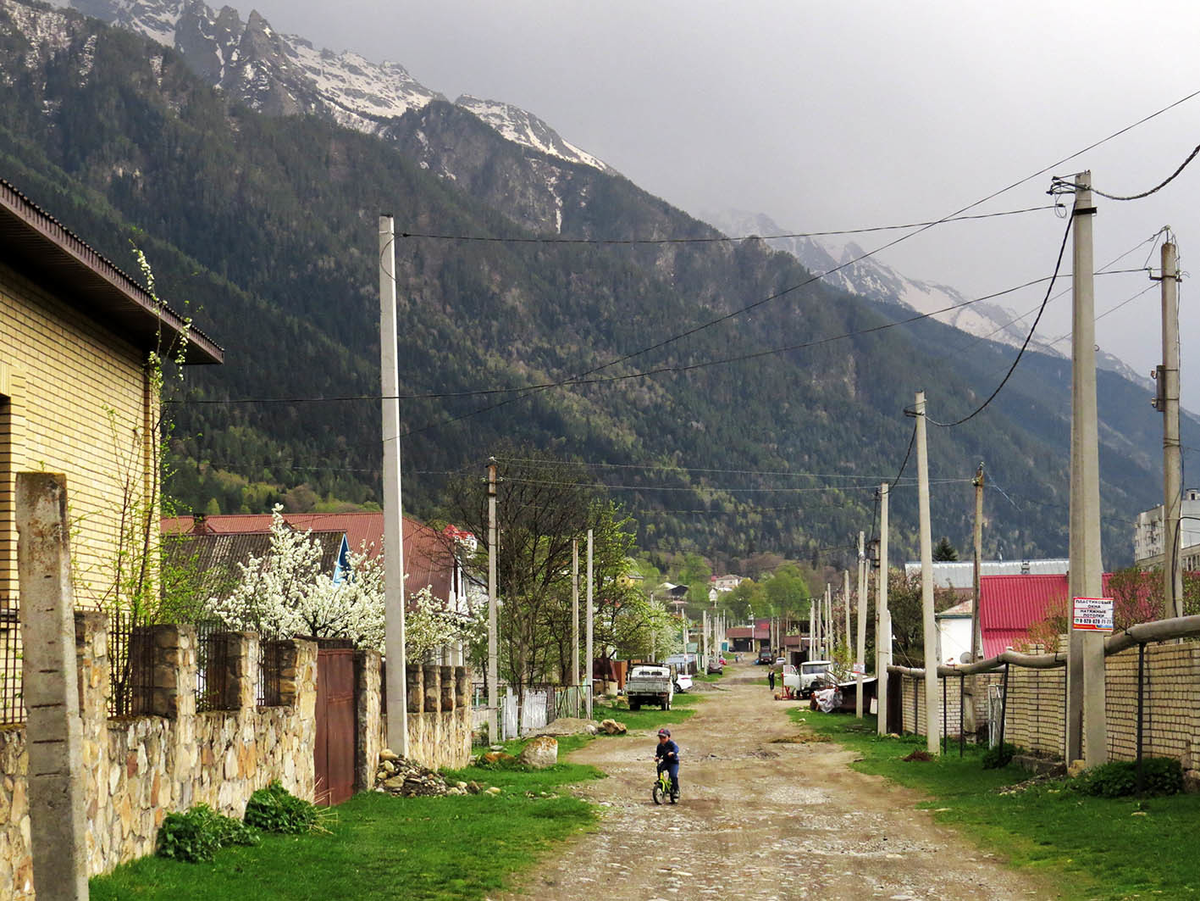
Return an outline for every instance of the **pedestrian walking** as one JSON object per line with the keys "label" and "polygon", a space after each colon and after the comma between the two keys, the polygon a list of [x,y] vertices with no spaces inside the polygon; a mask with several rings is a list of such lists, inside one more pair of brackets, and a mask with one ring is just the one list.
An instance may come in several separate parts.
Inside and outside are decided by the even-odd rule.
{"label": "pedestrian walking", "polygon": [[772,667],[768,674],[768,678],[770,690],[773,692],[775,688],[775,681],[776,681],[774,669]]}

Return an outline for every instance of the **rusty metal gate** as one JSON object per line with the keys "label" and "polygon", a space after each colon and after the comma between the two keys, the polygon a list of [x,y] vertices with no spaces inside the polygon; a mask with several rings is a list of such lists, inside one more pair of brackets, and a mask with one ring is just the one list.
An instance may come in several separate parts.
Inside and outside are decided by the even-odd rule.
{"label": "rusty metal gate", "polygon": [[353,794],[355,774],[356,717],[354,687],[354,653],[352,648],[323,648],[318,649],[318,672],[316,702],[315,755],[316,803],[328,806],[340,804]]}

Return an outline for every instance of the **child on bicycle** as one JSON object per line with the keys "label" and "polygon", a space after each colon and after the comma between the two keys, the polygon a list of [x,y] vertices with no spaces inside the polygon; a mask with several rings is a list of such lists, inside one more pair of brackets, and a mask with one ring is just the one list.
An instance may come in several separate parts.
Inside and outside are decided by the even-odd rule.
{"label": "child on bicycle", "polygon": [[672,794],[677,796],[679,792],[679,783],[678,779],[679,767],[679,749],[677,745],[671,738],[670,730],[662,727],[658,732],[658,743],[655,754],[657,765],[657,772],[662,773],[665,769],[670,777]]}

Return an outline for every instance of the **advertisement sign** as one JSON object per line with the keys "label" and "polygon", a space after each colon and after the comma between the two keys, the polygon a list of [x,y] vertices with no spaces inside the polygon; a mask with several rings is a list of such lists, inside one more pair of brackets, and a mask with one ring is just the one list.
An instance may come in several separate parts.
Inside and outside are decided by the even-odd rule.
{"label": "advertisement sign", "polygon": [[1090,598],[1076,597],[1073,602],[1072,629],[1078,631],[1113,632],[1113,609],[1114,603],[1112,598]]}
{"label": "advertisement sign", "polygon": [[866,673],[865,664],[858,663],[854,663],[852,667],[852,672],[857,675],[862,675]]}

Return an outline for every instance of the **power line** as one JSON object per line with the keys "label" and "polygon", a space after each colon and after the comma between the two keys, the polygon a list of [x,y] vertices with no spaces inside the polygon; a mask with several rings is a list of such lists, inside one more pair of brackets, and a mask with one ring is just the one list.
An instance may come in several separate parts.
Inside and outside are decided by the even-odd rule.
{"label": "power line", "polygon": [[1073,216],[1067,220],[1054,272],[1041,307],[1017,355],[1008,371],[997,387],[982,404],[969,414],[959,419],[949,423],[941,423],[926,416],[927,420],[934,425],[947,428],[958,426],[973,418],[985,409],[1004,387],[1015,370],[1031,340],[1049,301],[1054,283],[1058,275],[1073,222]]}
{"label": "power line", "polygon": [[1125,196],[1114,195],[1092,188],[1093,194],[1115,201],[1129,201],[1142,199],[1156,193],[1180,175],[1183,171],[1200,153],[1200,145],[1197,145],[1172,174],[1152,188],[1137,194]]}
{"label": "power line", "polygon": [[585,245],[658,245],[732,243],[753,240],[773,240],[852,235],[894,230],[904,230],[935,225],[948,222],[978,220],[1009,216],[1054,209],[1053,204],[980,214],[947,217],[941,220],[923,221],[902,224],[768,235],[724,236],[681,238],[570,238],[558,236],[528,236],[516,237],[406,232],[397,233],[396,238],[485,243]]}

